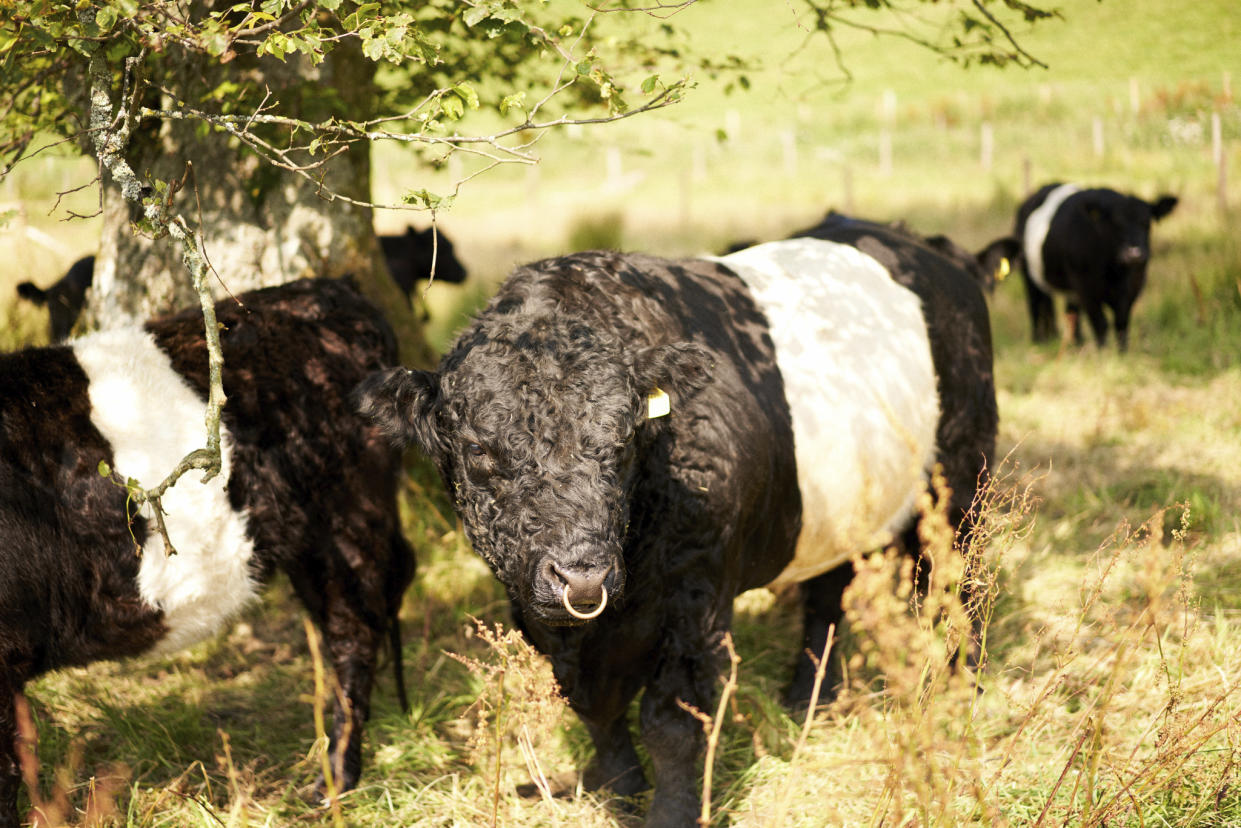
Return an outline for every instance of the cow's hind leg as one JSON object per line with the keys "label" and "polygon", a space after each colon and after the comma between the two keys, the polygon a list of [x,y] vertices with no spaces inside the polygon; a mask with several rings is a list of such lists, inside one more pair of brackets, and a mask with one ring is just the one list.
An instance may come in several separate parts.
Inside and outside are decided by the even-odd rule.
{"label": "cow's hind leg", "polygon": [[[843,615],[842,598],[845,589],[855,576],[852,563],[847,563],[805,582],[800,586],[804,608],[802,646],[797,658],[793,678],[785,692],[785,705],[794,710],[805,708],[811,701],[818,660],[822,658],[830,635],[838,640]],[[834,700],[838,692],[842,674],[834,655],[835,645],[827,655],[826,673],[816,703],[825,704]]]}
{"label": "cow's hind leg", "polygon": [[[374,587],[368,588],[365,575],[348,568],[336,568],[328,574],[317,570],[312,574],[298,568],[289,572],[291,582],[324,637],[324,657],[333,667],[339,692],[333,700],[334,716],[329,748],[335,793],[347,791],[356,786],[361,772],[361,737],[370,711],[370,698],[376,670],[379,650],[388,634],[387,625],[389,614],[382,598]],[[325,779],[321,777],[316,784],[316,795],[325,796],[330,793]]]}

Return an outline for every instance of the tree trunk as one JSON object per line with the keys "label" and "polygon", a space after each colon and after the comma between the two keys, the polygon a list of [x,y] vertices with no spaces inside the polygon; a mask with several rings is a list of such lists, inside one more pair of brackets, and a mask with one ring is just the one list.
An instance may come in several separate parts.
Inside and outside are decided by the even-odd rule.
{"label": "tree trunk", "polygon": [[[316,183],[242,151],[236,139],[193,120],[165,120],[136,128],[125,156],[142,180],[181,181],[190,162],[192,171],[175,197],[173,210],[202,231],[216,298],[306,277],[337,277],[352,273],[363,291],[384,310],[396,330],[405,364],[428,366],[434,361],[419,323],[388,274],[373,228],[371,209],[321,197]],[[317,120],[333,115],[353,119],[369,118],[374,106],[374,64],[349,43],[330,52],[317,67],[302,55],[290,55],[286,61],[239,57],[228,63],[197,54],[166,69],[165,85],[193,107],[211,111],[211,92],[227,81],[249,89],[247,101],[267,93],[287,117]],[[109,183],[104,189],[102,242],[84,316],[87,328],[114,327],[198,303],[179,245],[167,237],[153,240],[133,228],[142,211]],[[313,173],[330,189],[361,202],[370,199],[370,145],[360,141]]]}

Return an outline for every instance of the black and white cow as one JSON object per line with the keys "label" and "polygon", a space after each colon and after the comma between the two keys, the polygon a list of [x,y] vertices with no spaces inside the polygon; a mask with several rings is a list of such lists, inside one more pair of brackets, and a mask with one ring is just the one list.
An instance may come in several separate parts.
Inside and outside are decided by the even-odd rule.
{"label": "black and white cow", "polygon": [[1131,309],[1144,287],[1150,254],[1150,223],[1169,214],[1179,202],[1175,196],[1163,195],[1153,202],[1104,188],[1084,189],[1074,184],[1052,183],[1039,189],[1018,207],[1014,234],[1022,247],[1021,261],[1034,342],[1054,339],[1057,332],[1053,294],[1065,296],[1069,332],[1079,345],[1083,340],[1078,313],[1085,312],[1099,347],[1105,344],[1109,324],[1103,308],[1110,308],[1119,350],[1126,350]]}
{"label": "black and white cow", "polygon": [[31,281],[21,282],[17,287],[18,296],[39,305],[46,305],[49,313],[49,334],[51,342],[60,342],[69,337],[85,303],[87,289],[92,285],[95,257],[90,255],[78,259],[61,278],[46,289],[41,289]]}
{"label": "black and white cow", "polygon": [[408,296],[412,294],[416,281],[432,279],[447,283],[463,283],[468,276],[465,268],[456,257],[453,244],[443,232],[430,227],[420,231],[408,226],[404,234],[396,235],[380,235],[379,240],[388,268],[394,281]]}
{"label": "black and white cow", "polygon": [[[648,787],[625,720],[629,703],[641,689],[641,735],[654,766],[655,788],[648,826],[692,826],[698,813],[697,775],[703,744],[701,726],[679,702],[710,710],[735,596],[745,589],[801,581],[806,597],[806,648],[822,653],[828,627],[841,619],[840,593],[852,575],[851,556],[911,535],[915,503],[933,463],[942,462],[953,489],[953,518],[963,524],[992,448],[997,424],[987,308],[976,282],[941,254],[888,228],[871,226],[845,242],[803,238],[759,245],[719,259],[676,260],[596,250],[543,261],[516,269],[433,372],[396,369],[375,376],[360,389],[361,406],[399,440],[414,442],[435,460],[473,544],[508,590],[516,623],[552,662],[556,678],[597,748],[584,783],[629,796]],[[804,654],[788,696],[807,702],[813,673]]]}
{"label": "black and white cow", "polygon": [[[100,660],[174,651],[207,637],[258,595],[262,584],[277,570],[283,571],[322,632],[347,708],[338,704],[332,738],[337,780],[345,790],[357,783],[378,651],[391,642],[401,696],[398,610],[415,567],[412,552],[401,534],[396,499],[400,457],[374,425],[358,416],[348,395],[364,377],[396,362],[396,340],[380,313],[346,281],[306,280],[240,295],[217,306],[225,362],[221,473],[204,485],[195,471],[180,480],[163,498],[167,530],[177,554],[167,555],[162,537],[145,511],[127,521],[126,477],[153,486],[188,452],[204,444],[208,369],[201,312],[196,309],[135,327],[92,334],[62,346],[30,349],[0,356],[0,827],[15,828],[19,784],[14,699],[27,682],[45,672]],[[115,472],[112,479],[101,476],[101,462]]]}

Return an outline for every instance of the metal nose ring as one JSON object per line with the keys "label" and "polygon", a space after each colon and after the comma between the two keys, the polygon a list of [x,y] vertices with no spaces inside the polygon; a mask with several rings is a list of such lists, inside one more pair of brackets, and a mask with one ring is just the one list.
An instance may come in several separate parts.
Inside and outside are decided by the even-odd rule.
{"label": "metal nose ring", "polygon": [[567,588],[562,591],[562,600],[565,608],[570,615],[580,620],[591,620],[597,617],[603,612],[607,605],[607,594],[606,587],[600,586],[602,597],[600,604],[590,613],[583,613],[576,610],[571,604],[569,600]]}

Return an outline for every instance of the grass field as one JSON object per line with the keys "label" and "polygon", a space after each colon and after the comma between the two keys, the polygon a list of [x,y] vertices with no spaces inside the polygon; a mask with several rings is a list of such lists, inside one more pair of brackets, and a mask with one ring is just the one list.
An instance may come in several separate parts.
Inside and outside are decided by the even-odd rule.
{"label": "grass field", "polygon": [[[944,661],[957,608],[951,583],[933,589],[920,616],[909,611],[888,558],[871,558],[852,592],[844,642],[850,685],[837,702],[806,725],[777,704],[799,634],[792,596],[753,591],[738,600],[735,640],[741,666],[721,718],[711,808],[715,826],[1224,826],[1241,824],[1241,694],[1241,234],[1241,113],[1232,86],[1241,83],[1241,19],[1234,0],[1070,0],[1063,18],[1019,35],[1050,70],[963,71],[907,44],[842,31],[840,41],[854,81],[843,88],[821,43],[789,57],[804,36],[788,3],[717,0],[680,15],[696,50],[754,56],[749,93],[724,95],[725,78],[703,78],[686,103],[666,113],[543,140],[539,167],[502,169],[471,184],[442,222],[472,274],[470,285],[432,288],[433,337],[441,346],[513,263],[603,241],[677,255],[718,249],[733,238],[775,238],[814,221],[831,206],[980,244],[1007,231],[1026,183],[1070,178],[1183,201],[1156,229],[1149,287],[1135,309],[1131,353],[1030,345],[1020,283],[1006,280],[991,299],[1001,420],[996,487],[981,575],[991,587],[981,695]],[[227,635],[170,659],[99,665],[46,677],[28,688],[41,736],[42,791],[74,825],[98,818],[136,826],[611,826],[630,823],[593,797],[521,796],[517,788],[539,779],[569,791],[592,752],[583,728],[553,697],[547,666],[495,626],[508,620],[503,592],[468,548],[432,473],[410,457],[406,533],[419,550],[419,574],[405,601],[404,650],[413,709],[398,711],[390,674],[381,674],[368,735],[364,784],[334,812],[314,809],[303,796],[318,772],[308,640],[296,604],[281,583]],[[25,215],[0,232],[0,335],[7,346],[39,339],[40,317],[8,300],[19,277],[50,280],[95,243],[98,229],[46,215],[54,193],[83,172],[81,164],[40,160],[0,183],[0,199]],[[424,174],[395,151],[379,149],[381,198],[415,186],[446,187],[448,172]],[[1210,131],[1218,114],[1228,177],[1222,211]],[[995,140],[989,168],[980,152],[984,122]],[[409,216],[383,214],[377,226],[394,230]],[[892,147],[888,165],[879,154],[884,129]]]}

